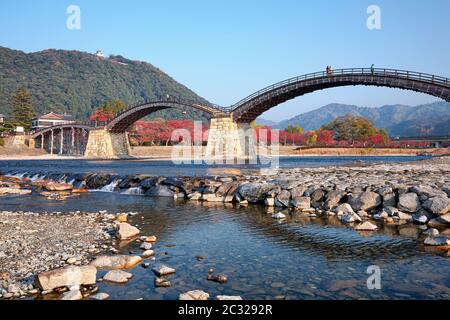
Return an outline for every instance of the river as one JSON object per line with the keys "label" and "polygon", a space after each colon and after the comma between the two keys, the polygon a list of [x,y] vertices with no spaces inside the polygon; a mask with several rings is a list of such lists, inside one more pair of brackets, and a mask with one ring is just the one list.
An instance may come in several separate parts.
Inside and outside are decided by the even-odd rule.
{"label": "river", "polygon": [[[343,226],[335,217],[312,218],[300,213],[292,213],[287,220],[279,221],[271,218],[271,209],[258,205],[240,205],[202,203],[169,198],[156,198],[134,195],[126,195],[115,192],[91,192],[61,202],[50,200],[36,194],[25,197],[8,196],[0,199],[0,210],[44,212],[42,211],[79,211],[139,212],[129,222],[138,227],[143,235],[155,235],[159,238],[154,246],[156,261],[147,261],[152,264],[162,263],[177,269],[176,273],[169,278],[172,284],[171,288],[155,288],[153,281],[155,276],[151,270],[137,266],[131,271],[134,276],[127,285],[98,284],[100,291],[108,293],[112,299],[177,299],[180,292],[197,289],[206,291],[213,297],[217,295],[239,295],[246,299],[450,299],[450,261],[448,257],[427,251],[417,239],[421,231],[419,227],[411,225],[399,226],[384,225],[379,231],[371,234],[358,233],[350,227]],[[197,175],[208,173],[208,168],[200,166],[177,167],[162,161],[67,161],[2,161],[1,171],[104,172],[119,174]],[[368,289],[367,280],[371,274],[367,271],[371,265],[381,269],[381,289]],[[212,268],[228,276],[228,282],[224,284],[207,281],[208,270]],[[362,159],[353,157],[343,160],[320,159],[312,160],[316,165],[346,163]],[[139,244],[134,242],[118,249],[123,254],[140,254]],[[281,162],[282,167],[297,166],[302,160],[284,157]],[[40,298],[50,299],[55,297],[48,295]],[[367,161],[387,161],[372,158]],[[397,162],[404,158],[394,157]],[[100,272],[99,276],[103,276],[106,272]]]}

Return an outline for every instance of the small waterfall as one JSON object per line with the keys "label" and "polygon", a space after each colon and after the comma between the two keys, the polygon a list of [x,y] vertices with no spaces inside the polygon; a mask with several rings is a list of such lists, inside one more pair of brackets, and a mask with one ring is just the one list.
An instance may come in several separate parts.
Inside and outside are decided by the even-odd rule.
{"label": "small waterfall", "polygon": [[126,195],[143,195],[144,193],[141,187],[133,187],[121,192],[121,194]]}
{"label": "small waterfall", "polygon": [[102,189],[93,190],[91,191],[109,192],[114,192],[116,189],[118,185],[121,181],[123,179],[119,178],[112,181],[108,184],[101,188]]}

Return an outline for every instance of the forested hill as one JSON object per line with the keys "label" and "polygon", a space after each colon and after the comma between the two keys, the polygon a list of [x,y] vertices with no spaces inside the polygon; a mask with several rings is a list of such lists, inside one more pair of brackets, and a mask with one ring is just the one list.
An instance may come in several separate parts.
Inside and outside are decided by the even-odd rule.
{"label": "forested hill", "polygon": [[[32,96],[33,105],[37,113],[42,113],[52,111],[71,114],[80,120],[87,119],[94,109],[111,99],[119,99],[129,104],[165,97],[167,94],[198,103],[207,103],[207,101],[176,81],[159,69],[148,63],[128,60],[120,56],[111,56],[105,59],[99,58],[93,54],[76,51],[50,50],[27,54],[21,51],[0,47],[0,113],[10,115],[10,109],[8,100],[13,92],[23,85]],[[205,119],[205,115],[195,110],[187,109],[185,113],[173,110],[165,110],[159,112],[152,117],[170,118]]]}

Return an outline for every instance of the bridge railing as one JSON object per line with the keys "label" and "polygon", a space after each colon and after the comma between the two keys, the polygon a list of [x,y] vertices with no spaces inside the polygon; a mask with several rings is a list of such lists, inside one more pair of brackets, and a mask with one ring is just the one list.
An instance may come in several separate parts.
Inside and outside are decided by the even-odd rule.
{"label": "bridge railing", "polygon": [[265,93],[297,82],[325,77],[352,75],[371,75],[393,77],[404,78],[414,80],[424,81],[445,86],[450,86],[450,79],[430,74],[404,70],[380,68],[347,68],[345,69],[340,69],[311,73],[296,77],[291,78],[274,84],[258,91],[229,107],[223,108],[224,111],[230,112],[242,105]]}
{"label": "bridge railing", "polygon": [[[111,122],[112,120],[117,118],[133,109],[138,107],[141,106],[152,103],[165,102],[171,102],[180,104],[188,106],[191,105],[203,105],[198,102],[198,101],[183,99],[180,98],[175,96],[169,96],[167,97],[152,101],[142,101],[131,105],[114,115],[114,116],[111,120],[106,123],[105,124],[105,125]],[[210,103],[205,103],[204,106],[213,108],[220,112],[220,111],[224,112],[224,108],[218,105]]]}

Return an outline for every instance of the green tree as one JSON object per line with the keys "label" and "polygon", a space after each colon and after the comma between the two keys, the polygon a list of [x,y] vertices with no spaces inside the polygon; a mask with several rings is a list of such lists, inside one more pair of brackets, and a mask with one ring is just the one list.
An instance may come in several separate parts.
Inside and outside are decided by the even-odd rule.
{"label": "green tree", "polygon": [[321,130],[330,130],[334,132],[334,136],[333,138],[337,141],[347,141],[353,145],[357,141],[361,142],[366,141],[371,137],[375,135],[381,133],[367,118],[350,115],[345,115],[337,118],[329,124],[322,127]]}
{"label": "green tree", "polygon": [[35,116],[35,112],[32,105],[31,97],[26,88],[22,86],[14,92],[10,99],[10,103],[11,109],[12,119],[15,124],[22,126],[28,129],[31,127],[31,119]]}

